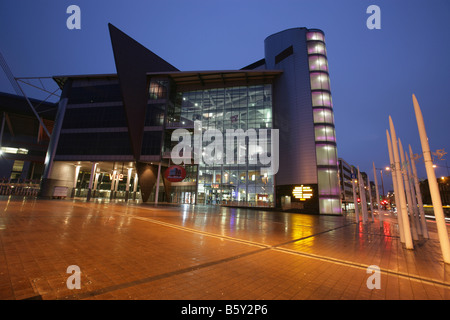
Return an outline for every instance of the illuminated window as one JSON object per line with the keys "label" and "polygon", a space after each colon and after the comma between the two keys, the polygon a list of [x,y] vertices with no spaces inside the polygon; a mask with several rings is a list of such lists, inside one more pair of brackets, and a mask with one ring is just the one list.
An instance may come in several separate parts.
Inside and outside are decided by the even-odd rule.
{"label": "illuminated window", "polygon": [[330,90],[330,86],[329,79],[328,75],[326,73],[314,72],[310,74],[311,90]]}
{"label": "illuminated window", "polygon": [[315,126],[315,140],[318,141],[329,141],[334,142],[336,141],[335,134],[335,130],[332,126],[318,125],[319,126]]}
{"label": "illuminated window", "polygon": [[314,123],[327,123],[334,124],[334,119],[333,114],[331,110],[327,109],[313,108]]}
{"label": "illuminated window", "polygon": [[24,162],[25,161],[19,160],[15,160],[11,171],[10,179],[13,180],[20,178],[21,175],[23,170]]}
{"label": "illuminated window", "polygon": [[24,161],[20,160],[15,160],[13,166],[12,171],[15,172],[22,172],[24,164]]}
{"label": "illuminated window", "polygon": [[167,96],[167,92],[168,82],[164,80],[152,80],[149,87],[149,98],[152,100],[165,99]]}
{"label": "illuminated window", "polygon": [[327,60],[324,56],[320,56],[316,55],[318,56],[311,56],[308,58],[309,64],[309,69],[312,71],[319,71],[317,70],[324,71],[328,71],[328,65]]}
{"label": "illuminated window", "polygon": [[320,32],[308,32],[306,36],[308,41],[313,40],[317,40],[324,41],[324,35]]}
{"label": "illuminated window", "polygon": [[312,97],[312,105],[313,107],[320,106],[332,107],[332,102],[331,95],[327,92],[313,92],[311,93]]}
{"label": "illuminated window", "polygon": [[28,150],[23,148],[19,148],[5,147],[1,147],[1,149],[0,149],[2,153],[20,154],[28,154]]}
{"label": "illuminated window", "polygon": [[316,147],[317,165],[324,165],[328,166],[332,165],[334,166],[338,164],[337,154],[336,147],[332,145],[321,144],[317,144]]}
{"label": "illuminated window", "polygon": [[338,172],[336,169],[329,169],[319,168],[318,171],[318,178],[319,196],[322,195],[340,195]]}
{"label": "illuminated window", "polygon": [[340,214],[341,212],[341,203],[339,199],[331,198],[319,198],[319,203],[320,213],[335,214]]}
{"label": "illuminated window", "polygon": [[310,41],[312,42],[308,42],[307,46],[308,50],[308,54],[321,54],[326,55],[326,49],[325,45],[321,42],[314,42]]}

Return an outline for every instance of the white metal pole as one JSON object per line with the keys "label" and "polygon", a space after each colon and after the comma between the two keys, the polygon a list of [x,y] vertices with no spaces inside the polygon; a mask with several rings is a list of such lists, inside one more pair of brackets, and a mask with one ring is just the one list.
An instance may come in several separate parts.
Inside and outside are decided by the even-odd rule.
{"label": "white metal pole", "polygon": [[362,219],[364,224],[367,223],[367,215],[368,217],[367,210],[367,204],[365,195],[364,182],[360,173],[359,166],[358,167],[358,177],[360,194],[361,202]]}
{"label": "white metal pole", "polygon": [[398,139],[399,152],[401,161],[401,171],[403,178],[404,185],[406,194],[407,206],[408,213],[409,213],[411,229],[412,229],[412,235],[414,240],[418,240],[418,233],[414,218],[413,203],[411,197],[411,191],[406,168],[406,164],[403,147],[400,139]]}
{"label": "white metal pole", "polygon": [[118,187],[120,179],[120,174],[117,172],[115,176],[115,182],[114,191],[116,192],[118,191]]}
{"label": "white metal pole", "polygon": [[138,175],[136,171],[134,178],[133,185],[133,192],[135,193],[137,192],[138,180]]}
{"label": "white metal pole", "polygon": [[413,93],[413,102],[418,128],[422,147],[424,160],[427,174],[430,191],[436,223],[440,243],[444,261],[445,263],[450,264],[450,246],[447,228],[446,227],[442,204],[438,186],[432,162],[431,153],[421,110],[415,95]]}
{"label": "white metal pole", "polygon": [[78,178],[78,177],[80,170],[81,166],[79,165],[78,164],[75,168],[74,183],[73,181],[72,197],[76,196],[75,195],[76,189]]}
{"label": "white metal pole", "polygon": [[161,164],[161,161],[158,166],[158,170],[156,186],[155,200],[155,204],[158,204],[159,191],[160,183]]}
{"label": "white metal pole", "polygon": [[352,178],[353,198],[354,202],[355,212],[355,221],[358,225],[359,221],[359,208],[357,200],[355,184],[357,183],[357,179],[353,179],[355,178],[353,170],[353,166],[351,170]]}
{"label": "white metal pole", "polygon": [[389,116],[390,129],[391,133],[392,143],[392,147],[394,158],[395,169],[397,177],[399,195],[400,203],[402,211],[402,217],[403,225],[405,240],[405,245],[407,249],[414,249],[411,233],[410,222],[409,224],[408,214],[405,195],[405,188],[403,182],[401,168],[397,139],[393,122],[391,116]]}
{"label": "white metal pole", "polygon": [[377,203],[378,212],[379,218],[379,223],[381,229],[383,226],[383,214],[381,211],[380,199],[379,194],[376,169],[373,161],[374,182],[376,191]]}
{"label": "white metal pole", "polygon": [[73,188],[76,188],[77,184],[78,177],[80,170],[81,166],[79,165],[78,164],[75,168],[75,173],[73,185]]}
{"label": "white metal pole", "polygon": [[129,169],[128,167],[127,174],[126,188],[125,193],[125,200],[128,201],[129,197],[130,184],[131,180],[131,175],[133,168],[130,167]]}
{"label": "white metal pole", "polygon": [[100,175],[100,173],[96,173],[95,176],[94,185],[93,189],[94,191],[97,190],[98,184],[98,179]]}
{"label": "white metal pole", "polygon": [[131,175],[133,168],[128,168],[127,173],[126,191],[128,192],[130,188],[131,176]]}
{"label": "white metal pole", "polygon": [[419,213],[417,204],[415,188],[413,182],[410,163],[409,158],[406,152],[405,153],[405,157],[407,169],[408,181],[410,189],[412,204],[412,211],[414,214],[414,223],[415,223],[418,235],[422,236],[424,234],[423,233],[419,219]]}
{"label": "white metal pole", "polygon": [[423,202],[420,187],[417,171],[415,164],[414,156],[412,150],[411,145],[409,145],[409,149],[411,164],[416,192],[418,207],[420,215],[423,233],[423,237],[427,239],[429,239],[429,237],[427,225],[423,207]]}
{"label": "white metal pole", "polygon": [[94,180],[94,176],[95,176],[98,163],[93,163],[91,169],[90,177],[89,182],[87,196],[86,200],[89,201],[90,201],[92,190]]}
{"label": "white metal pole", "polygon": [[114,190],[115,186],[116,178],[117,171],[115,170],[113,170],[112,178],[111,176],[110,178],[111,182],[110,199],[112,200],[114,196]]}
{"label": "white metal pole", "polygon": [[390,161],[390,165],[392,176],[394,190],[395,202],[397,210],[397,219],[399,227],[400,234],[400,238],[402,243],[405,243],[405,240],[403,226],[403,222],[401,208],[400,203],[398,186],[397,179],[397,175],[395,170],[395,166],[392,147],[392,141],[388,130],[386,130],[387,139],[389,154]]}
{"label": "white metal pole", "polygon": [[370,180],[369,175],[367,175],[368,179],[368,186],[369,196],[370,206],[371,210],[372,222],[374,222],[374,210],[373,203]]}

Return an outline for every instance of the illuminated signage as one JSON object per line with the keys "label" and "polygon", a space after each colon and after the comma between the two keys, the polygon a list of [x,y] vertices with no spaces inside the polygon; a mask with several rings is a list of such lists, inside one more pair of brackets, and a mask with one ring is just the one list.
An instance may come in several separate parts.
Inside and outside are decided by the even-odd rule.
{"label": "illuminated signage", "polygon": [[186,176],[186,172],[185,168],[182,167],[177,165],[172,165],[174,166],[171,166],[167,169],[166,170],[164,174],[166,179],[171,182],[179,182],[183,180]]}
{"label": "illuminated signage", "polygon": [[268,201],[268,195],[266,194],[257,194],[257,197],[258,201]]}
{"label": "illuminated signage", "polygon": [[292,194],[293,192],[293,196],[301,201],[305,201],[313,196],[313,191],[310,187],[301,185],[294,188]]}
{"label": "illuminated signage", "polygon": [[117,179],[121,181],[123,180],[124,176],[123,174],[109,174],[109,177],[111,181]]}

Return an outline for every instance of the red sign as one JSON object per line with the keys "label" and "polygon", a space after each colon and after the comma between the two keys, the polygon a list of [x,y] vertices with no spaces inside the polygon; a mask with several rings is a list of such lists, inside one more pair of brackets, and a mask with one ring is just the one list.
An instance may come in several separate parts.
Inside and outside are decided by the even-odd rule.
{"label": "red sign", "polygon": [[164,175],[167,180],[171,182],[178,182],[183,180],[186,176],[186,172],[185,168],[177,165],[173,165],[166,169]]}

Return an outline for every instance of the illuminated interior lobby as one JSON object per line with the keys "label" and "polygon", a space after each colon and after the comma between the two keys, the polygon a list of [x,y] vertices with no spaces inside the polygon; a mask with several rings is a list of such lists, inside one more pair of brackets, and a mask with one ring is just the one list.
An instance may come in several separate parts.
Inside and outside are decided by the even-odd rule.
{"label": "illuminated interior lobby", "polygon": [[[118,199],[147,202],[264,207],[277,208],[287,211],[317,214],[341,214],[338,172],[338,162],[324,33],[318,29],[292,28],[270,36],[264,40],[264,58],[238,70],[181,71],[113,26],[109,25],[112,46],[117,74],[53,76],[62,92],[47,154],[41,186],[41,197],[82,197],[88,199]],[[228,129],[275,129],[279,131],[279,169],[275,175],[262,173],[262,164],[253,164],[248,161],[253,155],[247,150],[244,164],[219,164],[193,163],[183,165],[186,175],[182,181],[170,181],[165,175],[166,170],[174,164],[170,153],[177,142],[170,139],[174,130],[182,128],[194,132],[194,121],[201,121],[203,130],[214,128],[224,132]]]}

